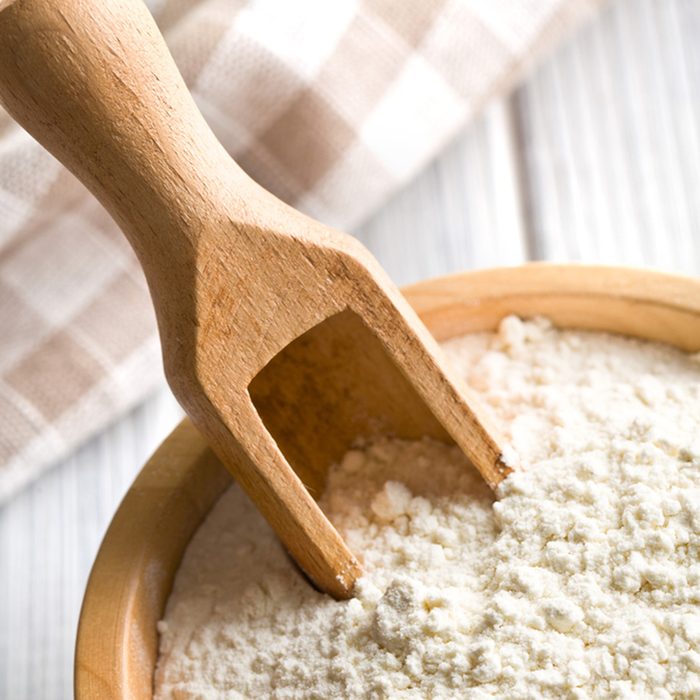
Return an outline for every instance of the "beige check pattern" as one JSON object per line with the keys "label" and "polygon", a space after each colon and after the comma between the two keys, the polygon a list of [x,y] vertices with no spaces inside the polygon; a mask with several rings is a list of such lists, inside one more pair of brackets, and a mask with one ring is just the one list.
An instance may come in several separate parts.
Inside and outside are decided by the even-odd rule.
{"label": "beige check pattern", "polygon": [[[346,228],[354,225],[424,165],[469,120],[490,95],[507,89],[530,62],[598,4],[596,0],[153,0],[150,4],[197,102],[221,141],[255,179],[289,202],[328,223]],[[161,380],[159,348],[145,283],[134,258],[112,221],[76,180],[0,111],[0,501],[152,390]]]}

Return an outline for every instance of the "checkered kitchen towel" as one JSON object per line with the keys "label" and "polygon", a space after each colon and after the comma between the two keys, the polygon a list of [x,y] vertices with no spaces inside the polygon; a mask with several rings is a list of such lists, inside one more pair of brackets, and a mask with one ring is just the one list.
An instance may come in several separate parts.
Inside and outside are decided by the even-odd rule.
{"label": "checkered kitchen towel", "polygon": [[[351,227],[414,174],[468,121],[489,95],[508,88],[524,66],[599,3],[593,0],[151,0],[150,4],[197,102],[222,142],[252,176],[283,199],[326,222],[341,227]],[[143,279],[134,258],[117,229],[93,198],[56,162],[0,111],[0,501],[35,476],[46,466],[142,398],[161,381],[160,358],[153,317]]]}

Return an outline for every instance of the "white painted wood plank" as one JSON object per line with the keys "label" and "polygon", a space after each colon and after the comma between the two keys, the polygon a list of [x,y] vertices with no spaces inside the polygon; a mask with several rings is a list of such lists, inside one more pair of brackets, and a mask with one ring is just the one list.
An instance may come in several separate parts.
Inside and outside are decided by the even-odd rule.
{"label": "white painted wood plank", "polygon": [[700,53],[697,39],[700,28],[700,4],[683,0],[619,0],[610,4],[599,20],[554,55],[531,78],[516,96],[519,140],[522,149],[529,216],[528,227],[535,258],[566,259],[645,265],[692,274],[700,273],[700,135]]}
{"label": "white painted wood plank", "polygon": [[158,394],[96,438],[14,498],[0,510],[0,698],[61,700],[72,697],[72,663],[76,626],[85,583],[102,536],[120,500],[139,468],[157,445],[180,419],[181,411],[164,387]]}

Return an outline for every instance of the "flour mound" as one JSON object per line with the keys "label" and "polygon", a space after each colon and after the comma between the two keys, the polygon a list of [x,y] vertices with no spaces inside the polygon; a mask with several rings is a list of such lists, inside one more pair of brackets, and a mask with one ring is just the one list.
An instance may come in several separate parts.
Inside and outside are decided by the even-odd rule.
{"label": "flour mound", "polygon": [[454,368],[482,397],[527,469],[505,480],[496,502],[458,449],[428,440],[409,442],[386,438],[348,454],[331,472],[322,505],[354,551],[362,557],[365,571],[354,600],[338,603],[314,591],[299,574],[272,533],[236,486],[223,496],[188,548],[161,626],[161,650],[156,679],[156,698],[489,698],[698,697],[700,690],[700,365],[690,357],[665,346],[596,333],[557,331],[543,319],[527,322],[505,318],[497,334],[477,334],[449,342],[443,347]]}

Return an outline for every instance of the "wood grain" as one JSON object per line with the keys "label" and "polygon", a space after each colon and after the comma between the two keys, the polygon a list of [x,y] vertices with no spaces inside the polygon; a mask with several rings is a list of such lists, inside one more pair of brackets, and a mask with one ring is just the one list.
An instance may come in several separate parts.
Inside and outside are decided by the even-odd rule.
{"label": "wood grain", "polygon": [[197,109],[148,10],[140,0],[121,0],[105,4],[80,0],[25,0],[0,12],[0,94],[8,112],[85,183],[117,221],[133,247],[145,273],[156,312],[167,380],[183,408],[267,519],[298,564],[321,589],[337,597],[350,597],[361,566],[317,505],[304,482],[318,493],[323,485],[323,471],[360,437],[385,431],[412,438],[422,433],[455,440],[493,488],[511,471],[503,460],[500,436],[479,412],[477,401],[443,371],[438,346],[373,257],[354,239],[324,226],[283,204],[247,177],[221,146]]}
{"label": "wood grain", "polygon": [[464,285],[464,276],[459,274],[435,280],[428,286],[419,284],[405,288],[405,293],[438,340],[480,330],[487,318],[492,327],[507,314],[523,316],[545,315],[558,326],[586,330],[600,330],[669,343],[689,352],[700,351],[700,280],[693,278],[640,269],[576,264],[533,264],[525,266],[478,271],[468,274],[469,286]]}
{"label": "wood grain", "polygon": [[[121,499],[144,463],[180,420],[181,412],[163,381],[159,392],[96,436],[71,457],[54,466],[43,478],[16,496],[0,512],[0,634],[0,698],[60,700],[73,696],[73,668],[75,633],[84,589],[101,540]],[[488,111],[445,155],[430,166],[408,189],[384,207],[358,234],[400,281],[414,281],[464,268],[492,265],[507,252],[509,262],[522,262],[522,239],[509,222],[514,213],[503,200],[503,178],[510,168],[503,146],[509,135],[503,133],[503,105]]]}

